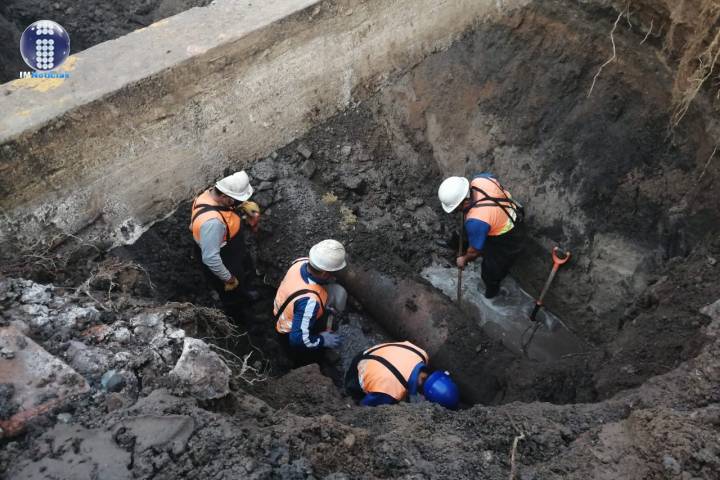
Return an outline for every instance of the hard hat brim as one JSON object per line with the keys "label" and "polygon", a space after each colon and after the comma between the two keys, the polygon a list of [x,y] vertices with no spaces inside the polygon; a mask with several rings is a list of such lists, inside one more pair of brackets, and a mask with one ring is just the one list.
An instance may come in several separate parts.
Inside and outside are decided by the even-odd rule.
{"label": "hard hat brim", "polygon": [[441,203],[443,210],[447,213],[452,213],[468,196],[470,189],[470,183],[468,179],[464,177],[461,177],[463,181],[465,193],[463,197],[456,203],[450,204]]}
{"label": "hard hat brim", "polygon": [[232,192],[224,188],[218,183],[215,186],[218,190],[236,200],[241,201],[245,201],[249,199],[252,195],[254,191],[253,187],[250,184],[244,192],[238,193]]}

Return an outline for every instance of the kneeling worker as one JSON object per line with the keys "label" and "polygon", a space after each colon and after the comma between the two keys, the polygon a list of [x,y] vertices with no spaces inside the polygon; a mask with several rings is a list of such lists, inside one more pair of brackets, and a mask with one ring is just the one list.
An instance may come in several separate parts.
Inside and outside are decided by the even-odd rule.
{"label": "kneeling worker", "polygon": [[295,260],[286,274],[279,287],[275,298],[273,311],[277,330],[282,345],[286,347],[296,366],[319,362],[322,358],[323,348],[338,348],[341,343],[341,337],[333,331],[333,315],[344,311],[347,299],[347,293],[343,287],[333,281],[332,273],[346,267],[345,250],[342,244],[335,240],[329,239],[319,242],[310,249],[309,257]]}
{"label": "kneeling worker", "polygon": [[236,306],[249,300],[256,300],[259,293],[249,287],[247,273],[255,270],[241,234],[241,227],[244,219],[254,233],[257,229],[260,215],[257,203],[248,201],[254,191],[245,171],[240,171],[219,181],[196,198],[192,206],[190,229],[201,254],[204,273],[214,288],[220,295],[221,299],[226,307]]}
{"label": "kneeling worker", "polygon": [[426,352],[410,342],[404,342],[380,344],[362,352],[355,357],[345,377],[345,388],[350,395],[357,399],[361,398],[360,405],[373,406],[398,403],[403,400],[414,401],[421,393],[427,400],[455,410],[459,402],[459,390],[447,372],[436,371],[430,374],[427,368],[429,358]]}

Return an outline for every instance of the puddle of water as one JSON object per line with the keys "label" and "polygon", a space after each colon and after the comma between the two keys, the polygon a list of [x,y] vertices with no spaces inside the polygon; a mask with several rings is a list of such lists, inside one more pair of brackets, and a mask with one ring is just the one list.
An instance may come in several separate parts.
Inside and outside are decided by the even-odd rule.
{"label": "puddle of water", "polygon": [[[534,298],[524,291],[513,278],[507,277],[502,281],[501,294],[491,300],[484,297],[485,286],[481,279],[481,268],[478,262],[467,267],[463,272],[462,308],[468,313],[474,316],[479,325],[492,339],[502,341],[506,348],[518,355],[523,355],[522,342],[527,342],[535,325],[530,319],[530,314],[534,306]],[[554,314],[542,309],[537,317],[540,325],[527,349],[527,354],[530,359],[541,361],[550,361],[557,360],[567,355],[581,353],[586,350],[582,340],[565,328]],[[438,265],[432,265],[421,272],[422,276],[451,299],[456,300],[458,273],[456,268],[450,268]],[[555,323],[554,331],[549,331],[545,323]]]}

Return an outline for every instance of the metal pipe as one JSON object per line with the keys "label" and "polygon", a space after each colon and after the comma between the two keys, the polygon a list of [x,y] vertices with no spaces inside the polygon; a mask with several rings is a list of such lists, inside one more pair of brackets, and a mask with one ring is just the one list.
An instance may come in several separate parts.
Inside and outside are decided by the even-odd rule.
{"label": "metal pipe", "polygon": [[493,403],[501,388],[500,376],[514,356],[498,342],[490,339],[472,318],[468,317],[456,304],[422,279],[413,277],[399,277],[356,265],[347,268],[338,277],[352,296],[356,298],[381,326],[398,341],[409,340],[426,350],[430,357],[430,368],[448,370],[459,385],[463,399],[469,403]]}

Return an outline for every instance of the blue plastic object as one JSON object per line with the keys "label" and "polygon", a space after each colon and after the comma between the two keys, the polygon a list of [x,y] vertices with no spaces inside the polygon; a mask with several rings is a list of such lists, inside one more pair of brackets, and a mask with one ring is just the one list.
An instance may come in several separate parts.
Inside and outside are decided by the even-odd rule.
{"label": "blue plastic object", "polygon": [[459,402],[459,390],[457,386],[451,378],[448,372],[436,371],[429,376],[426,380],[423,387],[423,394],[427,400],[441,405],[449,409],[457,409]]}

